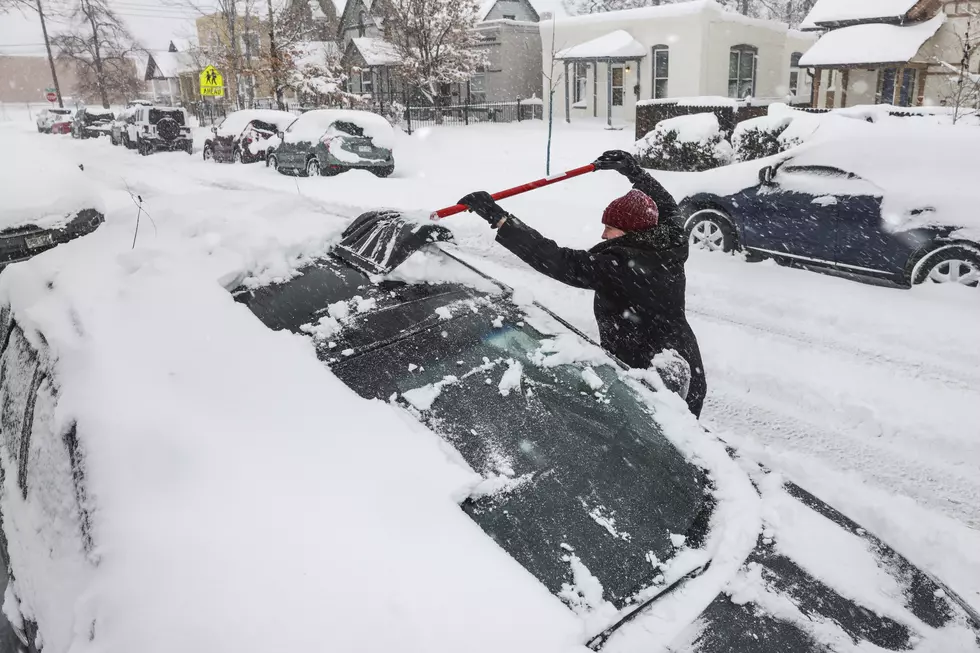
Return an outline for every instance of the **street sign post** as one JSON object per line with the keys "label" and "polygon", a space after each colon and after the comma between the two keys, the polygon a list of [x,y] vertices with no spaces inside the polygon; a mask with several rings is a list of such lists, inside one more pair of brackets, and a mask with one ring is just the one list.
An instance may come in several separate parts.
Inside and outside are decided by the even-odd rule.
{"label": "street sign post", "polygon": [[204,97],[224,97],[224,91],[223,76],[217,69],[209,64],[200,74],[199,78],[200,86],[200,94]]}

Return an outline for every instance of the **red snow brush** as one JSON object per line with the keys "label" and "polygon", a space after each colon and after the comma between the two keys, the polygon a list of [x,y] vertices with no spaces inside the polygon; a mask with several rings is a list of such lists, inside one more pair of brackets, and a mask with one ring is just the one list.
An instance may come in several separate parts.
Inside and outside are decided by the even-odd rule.
{"label": "red snow brush", "polygon": [[[593,163],[549,177],[540,179],[492,194],[492,198],[497,201],[560,182],[595,171],[596,167]],[[438,220],[469,210],[465,205],[459,204],[434,211],[430,215],[430,220]]]}

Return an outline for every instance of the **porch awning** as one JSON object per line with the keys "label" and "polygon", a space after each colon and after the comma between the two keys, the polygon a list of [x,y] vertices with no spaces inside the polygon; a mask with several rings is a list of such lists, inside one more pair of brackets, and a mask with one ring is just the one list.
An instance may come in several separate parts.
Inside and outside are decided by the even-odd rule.
{"label": "porch awning", "polygon": [[351,39],[353,44],[368,66],[382,66],[395,64],[401,61],[401,57],[396,46],[389,42],[379,38],[360,37]]}
{"label": "porch awning", "polygon": [[618,61],[633,60],[645,57],[647,48],[636,40],[626,30],[619,30],[580,44],[559,51],[554,58],[558,60],[601,60]]}
{"label": "porch awning", "polygon": [[939,13],[936,17],[920,23],[902,26],[883,24],[864,24],[837,29],[823,35],[800,59],[800,67],[826,67],[874,64],[893,64],[911,62],[925,42],[934,36],[945,20],[945,13]]}
{"label": "porch awning", "polygon": [[811,30],[829,27],[841,24],[866,22],[882,22],[899,23],[904,16],[916,5],[917,0],[818,0],[799,27],[804,30]]}

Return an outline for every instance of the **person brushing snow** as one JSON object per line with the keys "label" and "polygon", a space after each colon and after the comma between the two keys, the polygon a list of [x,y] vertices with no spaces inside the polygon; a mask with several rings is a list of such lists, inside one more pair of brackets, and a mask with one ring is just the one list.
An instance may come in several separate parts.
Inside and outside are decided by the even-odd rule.
{"label": "person brushing snow", "polygon": [[[458,202],[487,221],[497,232],[496,241],[539,272],[568,285],[595,291],[594,310],[602,346],[626,364],[636,368],[658,367],[668,386],[685,396],[692,414],[700,416],[707,388],[698,342],[686,318],[685,309],[686,280],[684,266],[689,254],[688,240],[677,222],[678,208],[674,199],[664,187],[643,170],[631,155],[622,151],[607,151],[594,163],[597,169],[618,171],[633,183],[634,189],[609,204],[602,215],[603,241],[587,251],[561,247],[501,208],[486,191],[470,193]],[[670,369],[671,350],[680,356],[689,368],[689,383],[670,383],[677,380],[676,366]]]}

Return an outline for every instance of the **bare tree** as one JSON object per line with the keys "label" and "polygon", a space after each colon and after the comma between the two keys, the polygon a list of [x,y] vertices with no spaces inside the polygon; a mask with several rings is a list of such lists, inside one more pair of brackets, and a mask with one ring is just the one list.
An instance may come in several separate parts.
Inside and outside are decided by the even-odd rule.
{"label": "bare tree", "polygon": [[23,11],[31,11],[36,13],[40,22],[41,27],[53,84],[56,92],[59,107],[63,107],[63,100],[60,85],[58,78],[50,39],[47,28],[45,11],[41,0],[0,0],[0,14],[16,9]]}
{"label": "bare tree", "polygon": [[956,34],[959,41],[960,61],[956,65],[943,61],[939,62],[949,73],[950,82],[942,94],[942,103],[953,107],[953,123],[955,124],[965,115],[977,115],[980,110],[980,71],[974,73],[971,68],[975,54],[980,46],[980,10],[972,6],[967,9],[968,14],[961,33],[957,29]]}
{"label": "bare tree", "polygon": [[486,61],[485,53],[475,48],[478,42],[472,28],[478,23],[478,6],[475,0],[392,0],[391,13],[384,24],[401,58],[399,73],[404,81],[427,97],[433,104],[437,104],[441,85],[462,82],[471,78]]}
{"label": "bare tree", "polygon": [[133,57],[140,49],[117,14],[108,5],[107,0],[79,0],[68,15],[72,25],[69,30],[55,36],[52,42],[59,51],[58,58],[73,63],[78,71],[78,91],[85,95],[98,95],[104,108],[109,108],[111,99],[124,99],[137,94],[140,88]]}
{"label": "bare tree", "polygon": [[556,66],[556,56],[558,52],[556,45],[556,39],[557,23],[554,15],[551,20],[552,28],[550,50],[550,70],[545,72],[543,75],[548,84],[549,103],[548,122],[548,132],[546,152],[546,175],[550,175],[551,151],[553,126],[554,100],[555,93],[564,79],[563,66]]}

